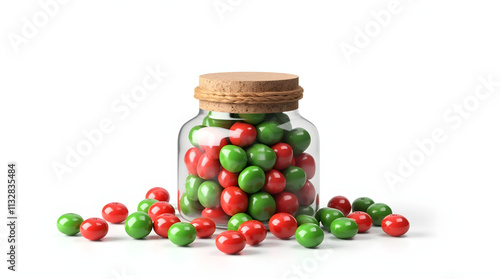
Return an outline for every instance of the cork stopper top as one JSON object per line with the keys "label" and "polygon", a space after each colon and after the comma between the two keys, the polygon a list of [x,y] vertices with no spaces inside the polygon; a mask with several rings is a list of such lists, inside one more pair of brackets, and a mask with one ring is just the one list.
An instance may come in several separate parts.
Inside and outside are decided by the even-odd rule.
{"label": "cork stopper top", "polygon": [[226,72],[224,73],[216,73],[201,75],[199,79],[199,86],[195,88],[195,93],[194,97],[200,101],[200,108],[205,110],[236,113],[267,113],[280,112],[294,110],[298,108],[298,102],[302,97],[303,90],[299,85],[298,76],[293,74],[262,72]]}

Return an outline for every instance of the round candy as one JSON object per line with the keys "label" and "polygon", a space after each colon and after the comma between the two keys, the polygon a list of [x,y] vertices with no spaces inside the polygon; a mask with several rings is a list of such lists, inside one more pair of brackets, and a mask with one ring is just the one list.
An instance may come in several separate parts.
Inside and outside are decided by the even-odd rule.
{"label": "round candy", "polygon": [[318,225],[319,227],[319,222],[313,216],[301,214],[295,217],[297,221],[299,227],[300,226],[303,224],[309,223]]}
{"label": "round candy", "polygon": [[299,203],[297,197],[293,194],[289,192],[284,191],[280,193],[274,196],[274,197],[276,204],[276,212],[279,213],[287,213],[293,215],[297,212],[299,205]]}
{"label": "round candy", "polygon": [[268,220],[274,214],[276,210],[276,204],[274,198],[270,194],[263,192],[257,192],[259,193],[252,194],[249,198],[248,213],[255,219],[262,221]]}
{"label": "round candy", "polygon": [[157,202],[152,205],[151,206],[148,211],[148,214],[153,221],[159,216],[166,213],[175,214],[175,210],[173,206],[170,203],[162,201],[158,201],[160,202]]}
{"label": "round candy", "polygon": [[303,246],[307,248],[311,248],[315,247],[319,245],[323,242],[324,238],[324,233],[318,225],[310,223],[306,223],[299,226],[295,233],[295,237],[298,243]]}
{"label": "round candy", "polygon": [[199,129],[206,127],[203,125],[195,125],[190,131],[188,136],[189,140],[193,146],[198,148],[199,146],[198,136],[197,133]]}
{"label": "round candy", "polygon": [[381,224],[383,219],[388,215],[392,214],[392,212],[391,208],[387,205],[383,203],[374,203],[368,207],[366,212],[369,214],[373,221],[373,225],[378,226],[382,225]]}
{"label": "round candy", "polygon": [[196,218],[189,223],[194,226],[196,230],[196,233],[198,237],[203,238],[209,237],[215,232],[216,228],[215,222],[210,219],[206,218]]}
{"label": "round candy", "polygon": [[166,238],[168,238],[168,231],[171,226],[176,223],[180,222],[180,219],[174,215],[170,213],[166,213],[161,215],[160,215],[154,220],[153,227],[155,232],[160,236]]}
{"label": "round candy", "polygon": [[298,191],[303,187],[307,180],[306,173],[300,168],[295,166],[291,166],[283,170],[283,174],[285,177],[286,181],[286,185],[285,190],[290,192],[294,192]]}
{"label": "round candy", "polygon": [[271,194],[277,194],[281,192],[285,189],[286,184],[286,180],[283,174],[276,170],[272,169],[265,173],[265,183],[263,189],[265,191]]}
{"label": "round candy", "polygon": [[221,169],[220,173],[219,171],[218,180],[220,185],[224,188],[226,188],[230,186],[237,186],[238,184],[238,179],[239,173],[233,173],[225,169]]}
{"label": "round candy", "polygon": [[220,168],[219,160],[217,159],[210,159],[207,155],[206,153],[202,155],[201,156],[198,162],[197,169],[198,176],[206,180],[212,179],[218,175]]}
{"label": "round candy", "polygon": [[203,206],[197,201],[193,201],[188,198],[186,194],[183,194],[179,202],[181,212],[187,216],[193,216],[197,215],[203,210]]}
{"label": "round candy", "polygon": [[335,237],[342,239],[346,239],[354,237],[358,232],[358,227],[357,223],[353,220],[349,218],[342,217],[336,219],[332,222],[330,226],[330,230]]}
{"label": "round candy", "polygon": [[148,199],[155,199],[159,201],[164,201],[169,202],[170,198],[170,196],[167,190],[161,187],[153,187],[155,188],[151,188],[147,193],[145,198]]}
{"label": "round candy", "polygon": [[358,227],[358,232],[365,232],[367,231],[371,228],[372,224],[372,220],[370,216],[365,212],[359,211],[355,211],[351,213],[346,217],[352,219],[357,223]]}
{"label": "round candy", "polygon": [[198,201],[198,190],[200,186],[204,181],[202,178],[193,175],[189,175],[186,179],[185,188],[186,192],[186,196],[191,200],[194,201]]}
{"label": "round candy", "polygon": [[261,167],[265,171],[272,169],[275,164],[276,160],[276,154],[271,148],[266,145],[262,144],[254,144],[248,148],[246,152],[247,153],[248,165]]}
{"label": "round candy", "polygon": [[137,207],[137,211],[143,212],[148,214],[149,208],[155,203],[159,201],[155,199],[144,199],[139,203]]}
{"label": "round candy", "polygon": [[226,145],[221,149],[219,157],[220,163],[223,168],[231,172],[238,172],[242,171],[245,167],[247,163],[247,155],[245,151],[241,147],[234,145]]}
{"label": "round candy", "polygon": [[260,243],[266,238],[267,234],[267,230],[263,223],[257,220],[251,220],[243,223],[239,226],[238,231],[242,234],[243,234],[245,238],[248,245],[256,245]]}
{"label": "round candy", "polygon": [[226,135],[216,128],[205,128],[201,130],[200,129],[199,133],[199,145],[201,150],[206,154],[209,159],[216,160],[219,158],[220,151],[224,146],[228,144],[228,139],[227,141]]}
{"label": "round candy", "polygon": [[220,206],[218,206],[214,208],[205,208],[201,213],[202,218],[207,218],[213,220],[215,223],[220,224],[227,224],[228,220],[229,220],[230,216],[225,213]]}
{"label": "round candy", "polygon": [[322,212],[326,210],[326,209],[330,209],[327,207],[323,208],[318,209],[314,215],[314,216],[319,223],[321,220],[321,216]]}
{"label": "round candy", "polygon": [[287,213],[278,213],[273,215],[269,221],[269,229],[272,234],[277,237],[281,239],[285,239],[289,238],[294,235],[294,234],[297,229],[297,222],[295,218],[291,215]]}
{"label": "round candy", "polygon": [[215,182],[213,181],[204,181],[200,186],[198,190],[198,200],[201,205],[205,207],[208,207],[212,208],[219,205],[220,203],[220,198],[222,191],[223,188]]}
{"label": "round candy", "polygon": [[316,166],[314,158],[309,154],[307,153],[302,153],[295,158],[295,166],[302,168],[305,172],[307,176],[307,179],[311,179],[314,177],[316,170]]}
{"label": "round candy", "polygon": [[258,141],[262,143],[267,145],[271,145],[275,144],[279,142],[283,136],[283,131],[284,130],[279,127],[279,123],[275,121],[268,121],[260,123],[256,128],[257,128],[257,137]]}
{"label": "round candy", "polygon": [[330,208],[335,208],[341,210],[344,215],[344,216],[348,215],[351,210],[351,205],[349,201],[346,197],[342,196],[336,196],[329,200],[327,207],[328,206]]}
{"label": "round candy", "polygon": [[400,236],[404,235],[409,229],[410,225],[408,220],[403,216],[398,214],[390,214],[385,217],[382,221],[381,226],[384,232],[388,234],[389,235],[397,237]]}
{"label": "round candy", "polygon": [[231,117],[229,113],[217,112],[213,112],[211,111],[204,119],[202,124],[206,126],[212,127],[216,127],[228,129],[235,123],[235,120],[231,120]]}
{"label": "round candy", "polygon": [[255,125],[258,124],[264,120],[265,116],[266,115],[262,113],[260,114],[246,114],[240,113],[239,116],[244,121],[251,124]]}
{"label": "round candy", "polygon": [[246,211],[248,206],[248,198],[246,193],[240,188],[235,186],[231,186],[223,190],[220,199],[221,207],[226,214],[232,216],[238,213]]}
{"label": "round candy", "polygon": [[244,235],[237,231],[224,231],[217,236],[216,241],[216,247],[222,252],[228,254],[234,254],[238,253],[244,249],[246,242]]}
{"label": "round candy", "polygon": [[197,233],[196,229],[195,228],[192,224],[184,222],[177,222],[179,223],[172,224],[169,229],[168,233],[168,237],[173,244],[180,246],[186,246],[192,243],[196,239]]}
{"label": "round candy", "polygon": [[316,191],[314,186],[310,181],[306,181],[306,182],[303,187],[298,190],[295,194],[297,197],[300,206],[301,205],[311,205],[314,201],[316,197]]}
{"label": "round candy", "polygon": [[313,207],[311,206],[309,206],[299,205],[299,207],[295,215],[306,215],[313,216],[315,215],[315,211]]}
{"label": "round candy", "polygon": [[275,121],[279,123],[280,123],[279,127],[286,131],[290,131],[292,128],[291,121],[290,123],[290,118],[287,114],[283,113],[272,113],[266,115],[266,120],[269,121]]}
{"label": "round candy", "polygon": [[251,145],[255,140],[257,136],[257,132],[255,127],[252,125],[245,123],[237,122],[230,128],[229,135],[229,139],[232,144],[241,147],[243,147]]}
{"label": "round candy", "polygon": [[332,222],[333,221],[339,218],[343,218],[344,216],[342,212],[340,210],[331,208],[327,208],[321,212],[321,217],[320,215],[321,221],[321,222],[326,229],[329,230],[331,226],[330,226]]}
{"label": "round candy", "polygon": [[231,231],[237,231],[240,225],[245,222],[248,221],[252,220],[252,217],[245,213],[237,213],[230,218],[228,222],[228,230]]}
{"label": "round candy", "polygon": [[310,135],[305,129],[301,128],[295,128],[285,134],[284,141],[292,147],[294,153],[294,157],[304,152],[309,146],[311,142],[311,138]]}
{"label": "round candy", "polygon": [[93,241],[103,239],[101,238],[105,237],[108,232],[109,227],[106,221],[100,218],[89,218],[81,223],[80,230],[80,232],[84,238],[88,239]]}
{"label": "round candy", "polygon": [[83,222],[83,218],[79,215],[74,213],[67,213],[62,215],[58,218],[57,225],[58,230],[62,233],[70,236],[78,234],[80,231],[80,226]]}
{"label": "round candy", "polygon": [[123,222],[127,217],[128,215],[128,211],[127,207],[123,204],[118,202],[113,202],[105,205],[102,210],[102,217],[108,222],[116,224]]}
{"label": "round candy", "polygon": [[265,174],[263,170],[259,167],[255,166],[249,166],[242,171],[239,175],[238,180],[238,184],[240,188],[244,191],[248,193],[255,193],[261,190],[265,183]]}
{"label": "round candy", "polygon": [[292,164],[292,160],[294,159],[293,154],[293,150],[291,146],[285,143],[278,143],[271,147],[274,152],[275,152],[276,156],[276,160],[275,165],[272,167],[277,170],[282,170],[286,168]]}
{"label": "round candy", "polygon": [[128,216],[125,222],[125,230],[128,235],[136,239],[140,239],[145,237],[149,235],[153,227],[153,223],[150,217],[146,213],[142,212],[134,212]]}
{"label": "round candy", "polygon": [[362,197],[355,199],[352,204],[352,211],[361,211],[366,212],[369,206],[375,203],[374,202],[372,199],[371,199],[367,197]]}
{"label": "round candy", "polygon": [[198,163],[202,155],[202,152],[197,148],[195,147],[191,147],[186,153],[184,157],[184,162],[189,173],[193,175],[198,175],[197,170]]}

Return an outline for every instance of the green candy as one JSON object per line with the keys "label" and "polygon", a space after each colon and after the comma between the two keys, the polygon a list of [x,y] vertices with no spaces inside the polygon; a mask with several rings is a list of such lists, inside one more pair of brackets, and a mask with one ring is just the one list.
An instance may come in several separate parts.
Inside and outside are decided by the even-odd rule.
{"label": "green candy", "polygon": [[276,154],[269,146],[262,144],[254,144],[246,150],[248,161],[248,165],[261,167],[265,171],[272,169],[276,161]]}
{"label": "green candy", "polygon": [[340,210],[332,208],[325,208],[321,213],[320,220],[324,227],[328,230],[330,230],[330,226],[333,221],[339,218],[345,217],[343,213]]}
{"label": "green candy", "polygon": [[302,215],[306,215],[313,216],[315,215],[315,211],[313,207],[311,206],[300,205],[296,213],[295,212],[295,216]]}
{"label": "green candy", "polygon": [[311,248],[315,247],[319,245],[323,242],[324,238],[324,233],[322,229],[316,224],[306,223],[308,224],[303,224],[298,227],[295,233],[295,237],[298,243],[303,246],[307,248]]}
{"label": "green candy", "polygon": [[374,203],[367,208],[366,213],[368,213],[372,219],[373,223],[373,225],[378,226],[382,225],[381,224],[383,219],[388,215],[392,214],[392,209],[387,205],[383,203]]}
{"label": "green candy", "polygon": [[80,231],[80,227],[82,223],[84,220],[83,219],[80,215],[73,213],[67,213],[60,216],[57,221],[57,227],[60,232],[69,236],[77,235]]}
{"label": "green candy", "polygon": [[228,222],[228,230],[236,231],[238,230],[240,225],[245,222],[251,220],[253,220],[251,216],[245,213],[237,213],[230,218]]}
{"label": "green candy", "polygon": [[213,181],[205,181],[199,186],[198,191],[198,200],[201,205],[205,207],[212,208],[218,206],[220,203],[220,197],[223,189],[222,188],[219,184]]}
{"label": "green candy", "polygon": [[371,199],[367,197],[362,197],[355,199],[352,204],[352,211],[361,211],[366,212],[367,210],[370,205],[374,204],[374,201]]}
{"label": "green candy", "polygon": [[256,127],[257,133],[257,137],[258,141],[264,144],[269,145],[273,145],[277,143],[282,139],[283,135],[283,131],[284,130],[279,127],[279,123],[275,121],[267,121],[260,124]]}
{"label": "green candy", "polygon": [[303,170],[299,167],[294,166],[290,166],[285,169],[282,172],[285,177],[286,181],[286,184],[285,191],[291,192],[295,192],[299,190],[303,187],[307,180],[307,176],[304,170]]}
{"label": "green candy", "polygon": [[148,214],[140,211],[132,213],[128,216],[125,222],[125,230],[127,234],[131,237],[136,239],[140,239],[145,237],[149,235],[153,227],[153,223],[151,219]]}
{"label": "green candy", "polygon": [[180,200],[179,199],[180,204],[180,208],[181,212],[187,216],[194,216],[199,215],[204,208],[203,207],[198,201],[194,201],[189,199],[186,194],[183,194]]}
{"label": "green candy", "polygon": [[196,237],[196,230],[194,226],[189,223],[185,222],[180,222],[172,224],[168,231],[168,237],[170,241],[176,245],[181,246],[186,246],[190,244],[195,241]]}
{"label": "green candy", "polygon": [[321,215],[323,211],[329,209],[328,207],[326,207],[318,209],[314,215],[315,219],[319,222],[321,221]]}
{"label": "green candy", "polygon": [[219,159],[221,164],[223,168],[229,171],[234,173],[239,172],[243,170],[247,164],[247,155],[245,151],[241,147],[233,145],[225,145],[221,150],[219,155]]}
{"label": "green candy", "polygon": [[199,146],[197,134],[198,130],[205,127],[204,125],[195,125],[190,131],[188,136],[189,140],[193,146],[199,148]]}
{"label": "green candy", "polygon": [[292,130],[292,126],[290,121],[290,117],[287,114],[283,113],[271,113],[266,116],[266,120],[269,121],[274,121],[279,123],[280,124],[279,127],[286,131],[288,131]]}
{"label": "green candy", "polygon": [[314,216],[306,215],[302,214],[295,217],[297,221],[298,226],[302,225],[303,224],[307,224],[307,223],[319,225],[319,223]]}
{"label": "green candy", "polygon": [[242,170],[238,177],[238,184],[241,189],[247,193],[255,193],[261,190],[265,183],[265,172],[260,168],[256,166],[250,166]]}
{"label": "green candy", "polygon": [[240,113],[239,116],[242,120],[250,124],[256,125],[263,121],[266,116],[265,114],[244,114]]}
{"label": "green candy", "polygon": [[301,128],[296,128],[292,130],[288,132],[287,132],[284,138],[285,143],[289,144],[292,148],[293,150],[294,156],[296,156],[304,152],[309,146],[311,142],[311,138],[310,135],[305,129]]}
{"label": "green candy", "polygon": [[248,213],[255,219],[260,221],[264,221],[269,220],[276,210],[276,204],[274,199],[269,193],[263,192],[260,192],[253,194],[249,197],[248,208]]}
{"label": "green candy", "polygon": [[348,239],[354,237],[358,232],[358,227],[357,223],[353,220],[349,218],[341,217],[342,218],[338,218],[331,222],[330,229],[330,230],[335,237],[342,239]]}
{"label": "green candy", "polygon": [[229,113],[215,112],[211,111],[204,119],[202,123],[204,126],[213,127],[218,127],[223,128],[230,129],[232,125],[237,121],[235,120],[231,120],[231,117]]}
{"label": "green candy", "polygon": [[198,201],[198,190],[200,186],[204,181],[202,178],[193,175],[189,175],[186,179],[185,187],[186,193],[187,198],[188,198],[192,201]]}
{"label": "green candy", "polygon": [[137,207],[137,211],[143,212],[147,214],[149,210],[149,208],[155,203],[159,201],[155,199],[144,199],[139,203]]}

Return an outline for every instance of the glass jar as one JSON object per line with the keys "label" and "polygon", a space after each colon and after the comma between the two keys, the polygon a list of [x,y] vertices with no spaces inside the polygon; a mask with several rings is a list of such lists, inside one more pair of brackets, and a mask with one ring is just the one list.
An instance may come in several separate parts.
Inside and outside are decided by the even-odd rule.
{"label": "glass jar", "polygon": [[296,216],[301,214],[314,215],[319,205],[319,139],[317,130],[313,124],[302,117],[298,111],[298,100],[302,98],[302,89],[298,84],[298,76],[289,74],[240,72],[208,74],[200,76],[200,84],[195,90],[195,96],[200,102],[199,114],[182,126],[179,134],[178,147],[178,206],[181,217],[188,221],[200,217],[211,218],[219,228],[226,228],[229,218],[239,213],[243,213],[254,219],[266,223],[274,213],[285,212]]}

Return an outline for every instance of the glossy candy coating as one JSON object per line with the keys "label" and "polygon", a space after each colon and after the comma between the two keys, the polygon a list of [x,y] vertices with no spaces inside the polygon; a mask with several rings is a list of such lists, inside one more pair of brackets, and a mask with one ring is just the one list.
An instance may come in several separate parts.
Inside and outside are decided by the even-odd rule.
{"label": "glossy candy coating", "polygon": [[123,204],[118,202],[111,202],[113,203],[109,203],[104,206],[101,212],[103,219],[107,221],[108,222],[115,224],[121,223],[126,219],[128,215],[128,211],[127,207]]}
{"label": "glossy candy coating", "polygon": [[89,218],[82,222],[80,228],[80,232],[84,238],[94,241],[99,240],[106,236],[108,232],[109,227],[107,223],[104,219],[98,218]]}
{"label": "glossy candy coating", "polygon": [[238,187],[234,186],[230,186],[222,191],[220,199],[221,207],[226,214],[232,216],[238,213],[247,211],[248,205],[248,198],[246,193]]}
{"label": "glossy candy coating", "polygon": [[331,208],[335,208],[339,210],[346,216],[350,213],[351,209],[351,205],[349,201],[346,197],[342,196],[336,196],[332,198],[329,200],[327,207]]}
{"label": "glossy candy coating", "polygon": [[246,221],[241,224],[238,229],[239,232],[244,235],[247,244],[250,245],[256,245],[260,243],[266,238],[267,234],[267,230],[263,223],[257,220],[249,220],[251,221]]}
{"label": "glossy candy coating", "polygon": [[314,176],[316,172],[316,164],[314,158],[309,154],[307,153],[303,153],[298,155],[295,159],[295,166],[302,168],[305,172],[307,176],[307,179],[312,179]]}
{"label": "glossy candy coating", "polygon": [[246,241],[244,235],[237,231],[224,231],[218,235],[215,241],[216,243],[216,247],[222,252],[228,254],[234,254],[238,253],[244,249],[246,245]]}
{"label": "glossy candy coating", "polygon": [[299,226],[295,233],[295,237],[298,243],[303,246],[307,248],[311,248],[315,247],[319,245],[323,242],[324,238],[324,233],[322,229],[316,224],[311,223],[307,223]]}
{"label": "glossy candy coating", "polygon": [[276,211],[276,204],[274,199],[269,193],[263,192],[257,192],[259,193],[252,194],[249,198],[248,213],[255,219],[262,221],[269,220]]}
{"label": "glossy candy coating", "polygon": [[255,166],[249,166],[242,171],[239,175],[238,180],[238,184],[241,189],[247,193],[255,193],[261,190],[265,183],[265,174],[263,170],[259,167]]}
{"label": "glossy candy coating", "polygon": [[220,185],[224,188],[226,188],[232,186],[237,186],[238,184],[238,179],[239,173],[234,173],[229,171],[225,169],[221,169],[220,173],[219,171],[218,180]]}
{"label": "glossy candy coating", "polygon": [[300,206],[301,205],[312,205],[316,197],[316,190],[314,186],[310,181],[306,181],[306,182],[303,187],[298,190],[295,194],[297,197]]}
{"label": "glossy candy coating", "polygon": [[290,118],[287,114],[283,113],[271,113],[266,115],[266,121],[275,121],[279,123],[280,124],[279,127],[283,129],[285,131],[290,131],[292,128],[291,121],[290,123]]}
{"label": "glossy candy coating", "polygon": [[204,128],[198,132],[199,138],[199,142],[200,150],[206,154],[209,159],[217,160],[219,157],[220,150],[229,143],[226,137],[226,133],[225,133],[218,128]]}
{"label": "glossy candy coating", "polygon": [[330,230],[335,237],[342,239],[346,239],[354,237],[358,232],[358,227],[357,223],[353,220],[349,218],[343,217],[335,219],[330,226]]}
{"label": "glossy candy coating", "polygon": [[181,246],[186,246],[190,244],[195,241],[197,234],[197,232],[195,228],[192,224],[184,222],[177,222],[179,223],[172,224],[169,229],[168,233],[168,237],[170,241],[176,245]]}
{"label": "glossy candy coating", "polygon": [[169,203],[164,201],[159,201],[150,206],[149,211],[148,209],[148,214],[152,220],[154,222],[158,216],[159,216],[166,213],[175,214],[175,210],[173,206]]}
{"label": "glossy candy coating", "polygon": [[198,189],[198,200],[199,202],[202,206],[212,208],[219,205],[220,203],[220,198],[223,188],[217,183],[213,181],[206,181],[202,183]]}
{"label": "glossy candy coating", "polygon": [[257,143],[259,144],[254,144],[247,149],[246,154],[247,152],[248,165],[252,166],[256,166],[260,167],[263,171],[268,171],[274,167],[276,160],[276,153],[268,146],[263,144]]}
{"label": "glossy candy coating", "polygon": [[248,221],[253,220],[251,216],[245,213],[237,213],[230,218],[228,222],[228,230],[233,231],[237,231],[240,225],[245,222]]}
{"label": "glossy candy coating", "polygon": [[410,226],[409,221],[403,216],[399,214],[390,214],[385,217],[382,221],[381,226],[384,232],[388,234],[389,235],[397,237],[400,236],[404,235],[409,230]]}
{"label": "glossy candy coating", "polygon": [[220,163],[223,168],[231,172],[239,172],[243,170],[247,164],[247,155],[245,151],[241,147],[234,145],[226,145],[221,149],[219,157]]}
{"label": "glossy candy coating", "polygon": [[297,198],[294,194],[289,192],[284,191],[274,196],[275,201],[276,205],[276,213],[287,213],[293,215],[297,212],[299,205],[298,199]]}
{"label": "glossy candy coating", "polygon": [[205,127],[204,125],[197,125],[192,128],[191,129],[188,135],[188,138],[191,144],[195,147],[199,148],[198,136],[197,135],[198,130],[199,130]]}
{"label": "glossy candy coating", "polygon": [[257,130],[257,140],[261,143],[268,145],[272,145],[277,143],[282,139],[283,135],[283,131],[284,130],[279,127],[279,123],[275,121],[268,121],[260,123],[256,128]]}
{"label": "glossy candy coating", "polygon": [[210,159],[207,155],[206,153],[201,155],[198,162],[197,167],[197,172],[198,176],[206,180],[212,179],[218,175],[220,168],[220,164],[218,159]]}
{"label": "glossy candy coating", "polygon": [[221,112],[216,112],[210,111],[209,113],[204,119],[202,124],[206,126],[212,127],[216,127],[228,129],[237,121],[231,119],[231,117],[229,113]]}
{"label": "glossy candy coating", "polygon": [[344,216],[342,212],[340,210],[331,208],[327,208],[321,212],[321,222],[326,229],[329,230],[331,226],[330,226],[333,221],[339,218],[343,218]]}
{"label": "glossy candy coating", "polygon": [[143,212],[138,211],[133,213],[128,216],[125,222],[125,230],[127,234],[133,238],[138,239],[144,238],[149,235],[153,227],[153,223],[149,215]]}
{"label": "glossy candy coating", "polygon": [[245,123],[238,122],[234,124],[233,124],[229,132],[229,139],[232,144],[241,147],[243,147],[251,145],[255,140],[257,136],[257,131],[255,127],[253,125]]}
{"label": "glossy candy coating", "polygon": [[290,192],[294,192],[298,191],[303,187],[307,180],[306,173],[300,168],[295,166],[291,166],[283,170],[283,174],[285,177],[286,181],[286,185],[285,190]]}
{"label": "glossy candy coating", "polygon": [[310,135],[305,129],[301,128],[295,128],[285,134],[284,141],[292,147],[294,153],[294,157],[304,152],[309,146],[311,142],[311,138]]}
{"label": "glossy candy coating", "polygon": [[154,199],[145,199],[140,202],[139,203],[137,207],[137,211],[144,212],[144,213],[148,213],[149,209],[154,203],[158,202],[158,200]]}
{"label": "glossy candy coating", "polygon": [[273,168],[280,171],[286,168],[291,165],[293,160],[294,160],[293,154],[293,150],[291,146],[285,143],[278,143],[274,145],[270,148],[275,152],[276,156],[276,159],[275,164]]}
{"label": "glossy candy coating", "polygon": [[295,217],[297,221],[298,226],[300,226],[303,224],[309,223],[318,225],[319,227],[319,222],[313,216],[301,214]]}
{"label": "glossy candy coating", "polygon": [[373,204],[374,204],[374,201],[371,199],[367,197],[362,197],[355,199],[352,204],[352,211],[360,211],[367,212],[368,207]]}
{"label": "glossy candy coating", "polygon": [[265,191],[271,194],[277,194],[281,192],[285,189],[286,184],[286,180],[284,176],[281,172],[277,170],[272,169],[265,173],[265,183],[263,189]]}
{"label": "glossy candy coating", "polygon": [[189,175],[186,179],[185,188],[186,192],[185,193],[188,198],[193,201],[198,201],[198,190],[200,186],[204,181],[202,178],[193,175]]}
{"label": "glossy candy coating", "polygon": [[155,199],[159,201],[162,201],[169,202],[170,198],[169,192],[165,189],[161,187],[152,187],[147,193],[145,198],[148,199]]}
{"label": "glossy candy coating", "polygon": [[392,212],[391,208],[387,205],[383,203],[374,203],[368,207],[366,212],[369,214],[373,221],[373,225],[378,226],[380,226],[384,218],[389,215],[393,213]]}
{"label": "glossy candy coating", "polygon": [[203,206],[197,201],[193,201],[188,198],[186,194],[183,194],[179,202],[181,212],[187,216],[195,216],[199,214],[203,209]]}
{"label": "glossy candy coating", "polygon": [[83,219],[80,215],[73,213],[67,213],[60,216],[57,221],[57,226],[58,230],[62,233],[70,236],[78,234],[80,231],[80,226],[84,220]]}
{"label": "glossy candy coating", "polygon": [[358,227],[358,232],[362,233],[367,231],[371,228],[372,224],[373,223],[371,217],[365,212],[359,211],[355,211],[351,213],[346,217],[352,219],[357,223]]}
{"label": "glossy candy coating", "polygon": [[316,211],[314,215],[314,216],[319,223],[321,220],[321,216],[322,212],[326,210],[327,209],[329,208],[327,207],[323,207],[325,208],[321,208]]}
{"label": "glossy candy coating", "polygon": [[258,124],[263,121],[266,116],[264,113],[256,114],[248,114],[240,113],[239,116],[244,121],[251,124],[255,125]]}
{"label": "glossy candy coating", "polygon": [[299,207],[295,215],[297,216],[300,215],[306,215],[313,216],[315,215],[315,211],[313,207],[311,206],[298,205],[300,206]]}
{"label": "glossy candy coating", "polygon": [[297,228],[297,222],[295,218],[291,215],[287,213],[278,213],[273,215],[269,221],[269,229],[272,234],[277,237],[281,239],[285,239],[289,238],[294,235]]}
{"label": "glossy candy coating", "polygon": [[168,238],[168,231],[171,226],[176,223],[180,222],[180,219],[173,214],[167,213],[160,215],[154,220],[153,225],[153,226],[155,233],[164,238]]}
{"label": "glossy candy coating", "polygon": [[197,169],[198,163],[202,155],[202,153],[198,148],[194,147],[192,147],[185,153],[184,160],[185,165],[189,173],[193,175],[198,176]]}
{"label": "glossy candy coating", "polygon": [[225,213],[220,206],[218,206],[214,208],[206,208],[201,212],[201,216],[204,218],[208,218],[212,220],[216,223],[218,224],[222,224],[227,223],[230,217],[230,216]]}
{"label": "glossy candy coating", "polygon": [[215,232],[216,228],[215,222],[210,219],[206,218],[195,218],[189,223],[195,227],[197,236],[201,238],[205,238],[209,237]]}

